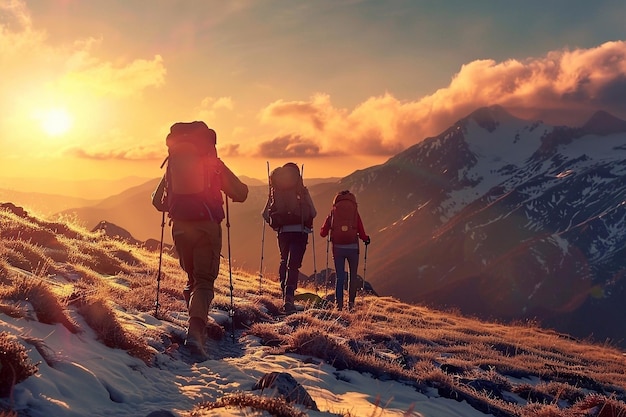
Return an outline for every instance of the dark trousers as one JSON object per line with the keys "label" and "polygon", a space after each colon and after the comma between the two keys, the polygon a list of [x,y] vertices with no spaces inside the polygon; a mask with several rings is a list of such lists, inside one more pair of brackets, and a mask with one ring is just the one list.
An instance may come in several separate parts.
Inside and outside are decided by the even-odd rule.
{"label": "dark trousers", "polygon": [[179,258],[180,265],[187,274],[188,280],[189,297],[188,306],[189,317],[201,319],[203,323],[207,322],[210,305],[214,297],[214,283],[219,273],[220,259],[220,254],[222,242],[221,225],[210,221],[178,221],[173,222],[172,229],[172,235]]}
{"label": "dark trousers", "polygon": [[299,269],[302,265],[302,261],[305,253],[308,240],[308,234],[300,232],[283,232],[278,234],[278,244],[281,258],[279,268],[279,276],[285,302],[293,303],[294,295],[296,289],[298,285]]}

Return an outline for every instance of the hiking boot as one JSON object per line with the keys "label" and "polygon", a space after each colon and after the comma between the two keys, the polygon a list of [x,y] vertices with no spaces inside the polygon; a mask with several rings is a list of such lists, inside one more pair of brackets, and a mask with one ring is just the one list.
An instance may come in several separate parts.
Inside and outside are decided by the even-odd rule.
{"label": "hiking boot", "polygon": [[189,318],[189,324],[186,338],[185,345],[188,349],[192,355],[197,356],[205,360],[208,356],[206,350],[204,346],[205,342],[205,329],[206,325],[202,320],[196,317]]}
{"label": "hiking boot", "polygon": [[291,314],[296,312],[297,310],[293,302],[285,302],[284,307],[283,305],[283,310],[285,313],[286,314]]}
{"label": "hiking boot", "polygon": [[191,356],[192,356],[193,360],[197,360],[198,362],[202,362],[208,359],[208,354],[203,344],[200,344],[200,342],[193,338],[188,337],[185,342],[185,346]]}

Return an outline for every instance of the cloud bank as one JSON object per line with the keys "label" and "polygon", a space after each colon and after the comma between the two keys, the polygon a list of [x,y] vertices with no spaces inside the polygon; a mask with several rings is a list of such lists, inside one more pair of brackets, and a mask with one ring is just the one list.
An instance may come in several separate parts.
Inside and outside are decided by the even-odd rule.
{"label": "cloud bank", "polygon": [[96,160],[104,161],[105,160],[117,160],[121,161],[126,160],[132,161],[155,160],[164,159],[164,153],[162,150],[155,147],[146,147],[140,146],[132,148],[124,147],[117,147],[117,149],[112,149],[108,146],[103,149],[85,148],[73,147],[66,150],[62,153],[65,155],[83,159]]}
{"label": "cloud bank", "polygon": [[480,107],[499,104],[520,117],[543,120],[548,123],[581,126],[594,111],[602,109],[622,118],[626,117],[626,41],[606,42],[596,48],[552,51],[543,57],[499,62],[492,60],[477,60],[463,65],[458,73],[454,75],[449,85],[415,101],[401,101],[389,94],[369,98],[352,110],[336,108],[328,95],[318,94],[305,101],[275,101],[258,114],[262,124],[277,129],[281,135],[258,145],[257,153],[266,157],[297,156],[318,156],[338,154],[393,155],[402,149],[443,131],[451,124]]}

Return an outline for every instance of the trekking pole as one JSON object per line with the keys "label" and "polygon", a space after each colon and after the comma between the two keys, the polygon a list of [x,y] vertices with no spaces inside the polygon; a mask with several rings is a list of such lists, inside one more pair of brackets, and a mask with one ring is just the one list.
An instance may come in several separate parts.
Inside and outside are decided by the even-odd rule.
{"label": "trekking pole", "polygon": [[[311,228],[312,238],[313,261],[314,273],[313,275],[315,284],[315,290],[317,296],[319,291],[317,272],[316,261],[315,240],[315,229],[312,224]],[[304,170],[304,164],[302,164],[301,169],[301,177],[303,180]]]}
{"label": "trekking pole", "polygon": [[[262,238],[261,255],[259,273],[259,294],[262,295],[262,286],[263,270],[264,252],[265,230],[266,226],[266,222],[263,220]],[[270,172],[270,168],[269,161],[266,161],[267,166],[268,188],[268,202],[271,196]]]}
{"label": "trekking pole", "polygon": [[265,230],[265,221],[263,221],[262,237],[261,254],[259,273],[259,295],[262,295],[262,288],[263,268],[264,250]]}
{"label": "trekking pole", "polygon": [[363,301],[365,301],[365,289],[364,291],[365,284],[366,270],[367,258],[368,246],[370,245],[365,245],[364,258],[363,281],[362,279],[362,289],[361,287],[362,293]]}
{"label": "trekking pole", "polygon": [[161,277],[162,264],[163,248],[164,233],[165,221],[165,212],[162,212],[161,232],[160,243],[160,247],[158,267],[157,280],[156,300],[155,303],[155,318],[159,319],[158,318],[159,300],[160,287]]}
{"label": "trekking pole", "polygon": [[319,289],[317,281],[316,257],[315,246],[315,229],[312,224],[312,239],[313,259],[314,273],[315,289],[316,295],[318,295],[318,291]]}
{"label": "trekking pole", "polygon": [[330,232],[327,236],[326,241],[326,259],[325,280],[325,297],[329,296],[328,295],[328,289],[329,269],[329,256],[330,236]]}
{"label": "trekking pole", "polygon": [[229,316],[231,320],[231,338],[234,344],[235,340],[234,316],[235,316],[233,296],[234,297],[233,291],[234,292],[232,273],[231,252],[230,226],[228,197],[227,195],[225,204],[226,208],[226,217],[227,237],[228,259],[229,272],[230,286],[230,305]]}

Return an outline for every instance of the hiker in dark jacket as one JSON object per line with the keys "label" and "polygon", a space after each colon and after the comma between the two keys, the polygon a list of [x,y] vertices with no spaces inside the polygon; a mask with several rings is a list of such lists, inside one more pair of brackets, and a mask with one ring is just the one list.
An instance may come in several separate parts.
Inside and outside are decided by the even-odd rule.
{"label": "hiker in dark jacket", "polygon": [[[360,215],[357,208],[356,199],[353,194],[346,190],[337,194],[333,202],[333,208],[321,228],[320,236],[325,238],[330,234],[330,238],[336,274],[335,297],[337,309],[342,311],[344,298],[344,283],[346,279],[345,262],[347,261],[349,266],[348,305],[349,310],[353,310],[359,283],[357,276],[359,257],[359,238],[366,245],[370,245],[370,238],[365,231]],[[347,204],[348,215],[340,213],[339,202],[343,199],[343,204]],[[340,218],[347,219],[340,224]]]}
{"label": "hiker in dark jacket", "polygon": [[280,254],[279,278],[283,294],[284,303],[283,308],[284,312],[288,314],[295,312],[294,298],[298,283],[299,275],[308,242],[308,234],[312,232],[312,222],[317,213],[308,190],[303,186],[299,167],[294,163],[288,163],[276,169],[272,174],[281,170],[283,174],[289,172],[298,177],[302,195],[299,201],[305,206],[303,212],[307,218],[300,217],[283,221],[280,225],[274,224],[273,204],[274,192],[271,192],[262,214],[264,220],[272,226],[277,233],[278,246]]}
{"label": "hiker in dark jacket", "polygon": [[[223,218],[223,211],[220,206],[217,211],[217,215],[209,213],[209,218],[199,220],[179,219],[170,211],[172,230],[172,235],[182,269],[187,273],[188,279],[187,285],[183,292],[188,307],[189,319],[187,337],[185,343],[196,353],[206,356],[206,352],[204,346],[206,338],[205,331],[210,305],[214,297],[214,283],[219,273],[220,257],[222,245],[222,233],[221,222]],[[215,154],[210,165],[211,174],[219,178],[220,188],[233,202],[242,202],[246,200],[248,193],[248,188]],[[153,196],[153,204],[158,208],[159,204],[167,206],[161,211],[167,211],[168,179],[166,174],[162,179]],[[215,135],[213,130],[209,128],[210,134]]]}

